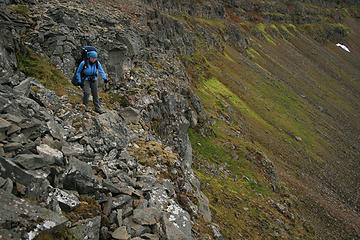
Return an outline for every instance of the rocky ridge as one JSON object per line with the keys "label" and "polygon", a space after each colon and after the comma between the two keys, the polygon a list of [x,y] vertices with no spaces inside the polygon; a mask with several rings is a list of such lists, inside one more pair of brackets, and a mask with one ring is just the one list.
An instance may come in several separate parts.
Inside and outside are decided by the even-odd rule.
{"label": "rocky ridge", "polygon": [[[191,217],[203,215],[211,219],[205,196],[201,195],[199,184],[191,170],[184,168],[182,158],[168,146],[142,126],[139,113],[131,107],[125,109],[119,114],[115,111],[108,111],[101,115],[86,114],[79,104],[70,103],[66,95],[58,98],[54,92],[45,88],[36,80],[17,73],[13,75],[2,72],[1,98],[4,102],[1,112],[2,151],[0,160],[1,170],[2,206],[7,203],[11,193],[19,197],[31,199],[44,208],[50,209],[60,218],[62,213],[76,212],[87,203],[82,200],[85,196],[92,196],[97,203],[93,210],[97,213],[89,218],[79,215],[80,221],[72,222],[69,228],[74,235],[82,239],[87,236],[91,239],[98,239],[100,228],[101,212],[103,218],[107,219],[107,225],[101,227],[101,238],[106,240],[111,234],[114,239],[128,239],[124,236],[138,237],[145,235],[151,239],[192,239]],[[2,215],[1,223],[4,227],[1,231],[2,237],[15,236],[32,239],[36,234],[65,223],[61,221],[43,219],[27,213],[19,219]],[[151,146],[139,159],[133,153],[138,149],[144,147],[145,143]],[[199,197],[200,209],[186,196],[191,193]],[[74,227],[79,225],[85,227],[90,224],[95,224],[99,229],[94,228],[89,232]],[[21,84],[12,86],[10,81],[17,78]],[[168,175],[170,179],[159,178],[160,173]],[[34,222],[27,220],[31,216],[38,219]],[[188,121],[184,118],[185,125],[181,128],[186,130]],[[32,205],[25,208],[30,209],[40,208]],[[21,222],[21,227],[15,228],[11,227]],[[21,201],[13,196],[11,201]],[[144,165],[140,163],[142,160],[149,161]],[[186,157],[191,159],[191,150]],[[50,228],[45,224],[51,221]],[[131,111],[134,115],[124,114]],[[177,198],[181,198],[181,207]],[[178,180],[174,182],[169,179]],[[175,129],[180,129],[178,125]]]}
{"label": "rocky ridge", "polygon": [[[11,206],[5,208],[11,221],[1,218],[2,234],[13,235],[26,238],[46,234],[52,229],[51,234],[61,234],[56,230],[66,228],[69,235],[92,239],[192,239],[223,239],[220,232],[224,231],[211,222],[208,200],[200,190],[200,183],[191,170],[193,158],[188,132],[189,127],[196,128],[203,136],[215,134],[207,126],[213,123],[206,118],[230,123],[232,116],[223,114],[219,117],[206,114],[199,99],[190,89],[190,83],[198,75],[189,76],[181,59],[192,59],[200,51],[222,49],[225,43],[242,53],[250,48],[254,37],[264,41],[268,39],[261,23],[306,24],[326,24],[325,28],[315,34],[319,41],[329,36],[343,38],[347,32],[335,24],[344,18],[344,11],[326,10],[320,7],[335,7],[334,1],[209,1],[82,1],[1,1],[0,19],[4,30],[0,37],[1,95],[2,149],[0,186],[5,190],[0,194],[9,202],[15,202],[20,209],[29,208],[34,209],[24,215],[19,212],[12,212]],[[104,92],[126,100],[126,109],[119,101],[107,106],[108,111],[101,115],[85,113],[74,97],[79,97],[79,90],[65,87],[59,99],[56,93],[45,88],[45,83],[16,71],[19,66],[19,55],[26,54],[32,49],[60,69],[68,78],[72,78],[75,60],[81,45],[95,45],[101,54],[100,59],[111,81],[110,88],[103,86]],[[273,221],[260,219],[255,228],[272,232],[279,238],[287,236],[299,221],[310,234],[313,230],[293,211],[294,205],[285,197],[278,202],[268,198],[268,203],[286,219],[282,218],[273,213],[267,214]],[[247,156],[252,163],[257,166],[271,185],[274,191],[278,191],[278,180],[274,164],[256,149]],[[226,176],[242,178],[255,186],[256,182],[250,178],[232,175],[225,165],[205,164],[217,179]],[[38,211],[47,212],[46,208],[56,213],[53,221],[31,214]],[[280,28],[278,32],[273,30],[272,34],[288,37],[299,34],[298,30],[290,31]],[[260,25],[238,27],[235,23],[252,20]],[[244,197],[247,207],[240,207],[246,212],[255,205]],[[235,199],[224,206],[242,203],[241,199]],[[194,64],[191,68],[199,72],[203,69]],[[229,18],[235,21],[228,24],[221,23],[220,19],[226,22]],[[29,206],[24,197],[36,203]],[[239,233],[239,238],[250,237]],[[207,59],[199,60],[206,64]]]}
{"label": "rocky ridge", "polygon": [[[0,181],[3,206],[12,202],[25,205],[16,209],[5,208],[0,221],[1,227],[0,236],[33,239],[48,233],[59,234],[66,227],[72,236],[82,239],[197,239],[201,233],[194,231],[198,218],[211,223],[211,216],[207,199],[200,190],[200,184],[191,169],[192,152],[187,131],[191,123],[197,125],[198,118],[205,121],[206,115],[198,99],[186,86],[186,82],[180,84],[179,80],[186,81],[185,71],[168,64],[169,71],[161,71],[148,64],[148,60],[160,54],[145,48],[144,35],[133,30],[127,19],[113,14],[110,20],[105,9],[93,19],[79,7],[85,3],[60,1],[56,3],[37,1],[25,8],[27,14],[20,14],[6,2],[2,2],[1,18],[5,31],[1,38],[1,102],[1,176]],[[59,98],[55,92],[46,88],[35,78],[27,77],[21,72],[16,71],[17,63],[15,52],[27,53],[27,46],[42,54],[50,54],[49,60],[67,76],[72,77],[78,47],[91,42],[101,53],[101,59],[114,87],[114,94],[128,94],[131,107],[108,110],[103,114],[85,113],[81,104],[72,102],[68,97],[77,92],[70,88],[66,89],[67,93]],[[162,136],[157,136],[151,128],[152,122],[157,122],[163,130]],[[156,88],[150,84],[143,92],[144,78],[156,81]],[[54,216],[48,219],[36,213],[50,210]],[[143,70],[134,74],[129,70],[140,66]],[[209,225],[209,231],[218,232],[215,225]],[[24,198],[32,200],[36,205],[24,202]],[[22,207],[30,210],[20,215]],[[130,29],[123,30],[120,23],[126,25]],[[170,76],[177,80],[169,81]],[[174,87],[178,92],[171,92]]]}

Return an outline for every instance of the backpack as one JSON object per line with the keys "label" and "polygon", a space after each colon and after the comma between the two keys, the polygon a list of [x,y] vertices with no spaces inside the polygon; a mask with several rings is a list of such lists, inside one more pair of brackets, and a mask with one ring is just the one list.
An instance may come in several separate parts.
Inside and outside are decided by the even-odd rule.
{"label": "backpack", "polygon": [[[78,86],[80,85],[77,78],[76,73],[81,62],[84,61],[85,61],[85,64],[81,72],[81,79],[83,79],[83,72],[88,66],[88,62],[87,53],[93,51],[97,52],[96,51],[96,48],[92,46],[86,46],[82,47],[80,56],[76,59],[75,58],[75,63],[76,69],[72,79],[71,82],[74,86]],[[95,63],[97,64],[96,66],[98,69],[98,62]]]}

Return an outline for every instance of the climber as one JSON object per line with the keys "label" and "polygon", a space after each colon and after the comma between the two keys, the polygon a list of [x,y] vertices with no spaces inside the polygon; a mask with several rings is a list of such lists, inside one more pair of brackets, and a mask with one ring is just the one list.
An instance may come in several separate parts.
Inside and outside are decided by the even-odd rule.
{"label": "climber", "polygon": [[95,111],[100,114],[104,112],[101,109],[99,103],[98,92],[97,71],[99,72],[105,84],[108,82],[105,72],[102,68],[100,63],[97,59],[98,55],[96,51],[88,51],[87,54],[87,59],[82,61],[79,66],[76,72],[77,78],[79,82],[79,85],[81,85],[83,90],[83,103],[85,106],[87,112],[91,112],[91,108],[92,107],[88,106],[89,101],[90,89],[91,87],[91,91],[93,98],[93,102],[95,107]]}

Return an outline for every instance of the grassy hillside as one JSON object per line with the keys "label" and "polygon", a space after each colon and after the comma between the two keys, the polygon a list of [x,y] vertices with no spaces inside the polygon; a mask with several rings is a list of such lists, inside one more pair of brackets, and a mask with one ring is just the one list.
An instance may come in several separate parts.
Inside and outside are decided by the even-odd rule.
{"label": "grassy hillside", "polygon": [[[210,200],[215,220],[221,226],[226,239],[235,239],[244,238],[255,239],[324,238],[331,237],[342,239],[356,238],[360,234],[359,197],[359,152],[360,148],[357,134],[360,129],[360,82],[359,27],[359,20],[347,17],[340,28],[346,29],[348,36],[341,42],[351,48],[349,53],[336,46],[337,41],[319,41],[314,38],[314,31],[318,26],[297,26],[290,24],[238,23],[238,27],[250,33],[252,45],[243,52],[222,42],[223,51],[199,49],[194,56],[184,58],[196,92],[210,115],[214,136],[203,137],[193,129],[190,134],[195,154],[195,169],[203,184],[203,188]],[[276,165],[279,178],[280,190],[276,192],[271,191],[272,183],[253,157],[255,152],[266,155]],[[195,19],[196,23],[220,33],[223,25],[212,20]],[[276,203],[287,205],[286,211],[278,210]],[[255,36],[250,32],[254,30],[261,33]],[[220,167],[223,171],[214,171]]]}

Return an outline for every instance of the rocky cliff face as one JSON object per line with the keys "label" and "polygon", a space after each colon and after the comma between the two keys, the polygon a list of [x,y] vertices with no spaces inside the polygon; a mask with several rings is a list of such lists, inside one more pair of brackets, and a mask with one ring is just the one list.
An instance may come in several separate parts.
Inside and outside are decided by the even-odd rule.
{"label": "rocky cliff face", "polygon": [[[4,238],[27,239],[284,239],[328,238],[330,234],[337,239],[358,238],[359,234],[357,158],[359,154],[357,138],[359,107],[353,100],[360,96],[358,83],[354,79],[359,76],[358,53],[349,58],[336,59],[331,49],[324,48],[328,43],[347,39],[355,52],[359,47],[356,36],[360,33],[353,28],[360,14],[358,1],[195,1],[42,1],[6,1],[1,1],[0,72],[0,190],[1,200],[0,236]],[[80,100],[81,91],[70,84],[79,50],[83,45],[94,45],[98,50],[101,63],[110,80],[110,87],[100,81],[102,106],[108,110],[102,115],[85,112]],[[349,136],[329,130],[346,125]],[[317,84],[319,89],[315,90],[303,85],[304,81]],[[332,82],[330,88],[322,89],[323,79]],[[344,155],[343,170],[335,167]],[[341,203],[343,212],[330,206]],[[329,65],[321,64],[324,56],[328,59]],[[335,224],[327,234],[327,224]],[[303,47],[310,43],[310,52]],[[327,89],[330,93],[318,98]]]}

